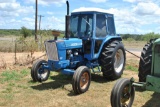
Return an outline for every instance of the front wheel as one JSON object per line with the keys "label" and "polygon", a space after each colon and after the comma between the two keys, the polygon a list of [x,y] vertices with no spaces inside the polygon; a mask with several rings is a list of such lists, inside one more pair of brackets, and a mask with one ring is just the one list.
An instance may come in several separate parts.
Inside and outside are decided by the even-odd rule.
{"label": "front wheel", "polygon": [[80,94],[85,92],[89,89],[91,78],[91,76],[90,69],[85,66],[81,66],[77,68],[73,76],[72,87],[75,94]]}
{"label": "front wheel", "polygon": [[135,94],[135,89],[131,84],[129,79],[123,78],[119,80],[118,80],[114,86],[111,93],[111,97],[110,102],[111,100],[111,106],[114,107],[131,107],[133,103]]}
{"label": "front wheel", "polygon": [[31,76],[33,80],[33,81],[38,82],[36,81],[40,82],[45,81],[48,79],[50,72],[50,71],[44,68],[43,69],[43,65],[47,64],[47,61],[43,60],[39,60],[33,64],[31,71]]}

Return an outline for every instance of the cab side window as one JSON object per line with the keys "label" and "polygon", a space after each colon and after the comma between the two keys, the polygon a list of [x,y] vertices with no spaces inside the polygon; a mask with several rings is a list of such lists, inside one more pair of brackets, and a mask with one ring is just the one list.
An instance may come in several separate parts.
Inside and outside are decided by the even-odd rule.
{"label": "cab side window", "polygon": [[105,15],[101,14],[97,14],[96,17],[96,37],[105,37],[107,35],[106,24],[106,19]]}
{"label": "cab side window", "polygon": [[109,14],[107,19],[108,29],[108,34],[114,36],[112,35],[116,35],[115,30],[115,28],[113,16],[109,16]]}

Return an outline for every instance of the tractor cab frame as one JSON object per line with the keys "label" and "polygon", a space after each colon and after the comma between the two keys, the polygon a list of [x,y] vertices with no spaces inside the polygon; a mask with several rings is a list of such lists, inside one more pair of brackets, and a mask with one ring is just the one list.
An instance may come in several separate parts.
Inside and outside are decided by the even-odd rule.
{"label": "tractor cab frame", "polygon": [[65,38],[57,38],[57,32],[54,40],[45,41],[46,52],[47,58],[48,56],[48,61],[42,60],[37,61],[32,67],[31,74],[33,80],[39,82],[47,80],[49,75],[50,71],[59,71],[64,74],[73,75],[73,80],[72,85],[74,92],[78,94],[83,93],[87,91],[90,85],[91,77],[91,73],[90,68],[93,72],[95,71],[102,72],[104,77],[108,79],[116,79],[120,77],[123,73],[124,68],[125,64],[125,52],[121,37],[116,34],[113,14],[106,13],[94,10],[90,11],[75,11],[71,13],[71,17],[69,14],[69,3],[67,0],[67,8],[66,23]]}
{"label": "tractor cab frame", "polygon": [[71,33],[70,38],[78,38],[82,39],[83,44],[84,48],[84,58],[91,60],[98,59],[98,58],[100,55],[101,51],[103,47],[106,42],[112,39],[116,39],[120,41],[122,40],[121,37],[116,35],[114,20],[114,18],[113,14],[106,13],[95,11],[86,11],[88,10],[81,12],[74,12],[71,14],[70,35]]}

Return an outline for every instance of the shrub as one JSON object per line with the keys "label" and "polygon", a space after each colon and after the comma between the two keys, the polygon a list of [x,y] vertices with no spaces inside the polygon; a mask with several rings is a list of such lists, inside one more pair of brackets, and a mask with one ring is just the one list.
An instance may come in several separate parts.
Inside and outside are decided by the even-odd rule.
{"label": "shrub", "polygon": [[127,41],[135,41],[135,39],[133,38],[127,38]]}
{"label": "shrub", "polygon": [[31,36],[32,32],[32,31],[23,26],[22,28],[21,26],[21,33],[24,38],[29,37],[27,36]]}

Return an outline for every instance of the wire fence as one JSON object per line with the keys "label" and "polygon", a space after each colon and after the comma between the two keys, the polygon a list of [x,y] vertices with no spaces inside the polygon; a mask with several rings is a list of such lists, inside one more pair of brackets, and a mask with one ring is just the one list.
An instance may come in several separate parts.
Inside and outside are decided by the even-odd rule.
{"label": "wire fence", "polygon": [[18,40],[14,38],[15,39],[9,38],[0,38],[0,69],[2,68],[6,68],[7,64],[18,64],[23,65],[31,63],[33,63],[33,61],[39,57],[42,58],[41,56],[43,56],[44,59],[45,57],[45,50],[43,42],[39,40],[39,42],[35,42],[34,39],[24,40],[26,39],[18,39]]}

